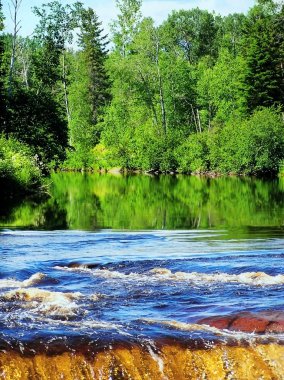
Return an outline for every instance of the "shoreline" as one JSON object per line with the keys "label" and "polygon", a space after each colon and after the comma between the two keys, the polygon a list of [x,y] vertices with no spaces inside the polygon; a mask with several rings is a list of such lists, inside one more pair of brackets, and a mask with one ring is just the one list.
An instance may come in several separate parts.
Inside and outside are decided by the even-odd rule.
{"label": "shoreline", "polygon": [[271,179],[282,178],[284,174],[270,172],[270,173],[253,174],[237,173],[226,173],[206,171],[204,172],[194,172],[168,171],[153,170],[131,169],[126,169],[118,167],[115,167],[110,169],[99,169],[85,168],[79,169],[65,168],[56,170],[53,172],[60,173],[76,173],[99,174],[127,175],[147,175],[158,176],[162,175],[175,176],[180,175],[187,176],[191,176],[203,178],[248,178]]}

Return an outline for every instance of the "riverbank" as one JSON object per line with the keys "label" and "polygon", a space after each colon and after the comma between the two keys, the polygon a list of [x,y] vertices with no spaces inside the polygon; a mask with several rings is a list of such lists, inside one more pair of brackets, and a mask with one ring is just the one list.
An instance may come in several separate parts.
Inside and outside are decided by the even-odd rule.
{"label": "riverbank", "polygon": [[76,169],[89,168],[96,170],[112,170],[112,168],[122,168],[126,170],[147,172],[156,174],[163,173],[171,173],[198,174],[211,176],[227,175],[276,176],[279,172],[283,173],[284,151],[283,128],[283,120],[281,112],[271,108],[261,108],[245,118],[233,118],[225,124],[217,124],[197,133],[190,133],[180,140],[172,141],[170,135],[159,136],[156,140],[144,141],[141,147],[134,138],[122,146],[115,140],[104,140],[86,152],[83,160],[79,149],[71,152],[62,167],[67,169],[71,167]]}
{"label": "riverbank", "polygon": [[265,172],[253,173],[249,174],[232,172],[224,173],[216,171],[201,171],[187,172],[175,170],[169,171],[164,171],[153,169],[148,170],[136,169],[132,169],[120,167],[111,167],[109,168],[98,168],[100,169],[92,168],[62,168],[54,172],[61,173],[82,173],[95,174],[97,173],[102,174],[125,175],[150,175],[157,176],[162,175],[177,176],[175,175],[191,176],[209,178],[230,177],[251,178],[275,178],[284,176],[284,171],[282,167],[280,168],[279,172]]}

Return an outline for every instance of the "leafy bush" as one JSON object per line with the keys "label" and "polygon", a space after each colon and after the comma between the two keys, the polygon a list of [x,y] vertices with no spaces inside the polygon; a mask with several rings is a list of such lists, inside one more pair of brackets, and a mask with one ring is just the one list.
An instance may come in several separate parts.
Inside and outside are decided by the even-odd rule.
{"label": "leafy bush", "polygon": [[281,160],[284,158],[284,124],[280,112],[271,108],[263,108],[255,111],[249,119],[232,121],[227,124],[224,128],[215,131],[213,140],[210,146],[210,163],[212,169],[225,173],[231,172],[249,174],[274,173],[278,172]]}
{"label": "leafy bush", "polygon": [[271,108],[264,108],[254,112],[252,116],[248,121],[244,123],[244,134],[246,138],[246,152],[247,168],[248,172],[272,172],[276,173],[279,169],[280,162],[284,157],[284,122],[281,113]]}
{"label": "leafy bush", "polygon": [[209,163],[208,159],[209,153],[209,145],[208,147],[209,139],[209,133],[201,133],[192,135],[180,146],[175,150],[175,155],[178,165],[178,170],[185,173],[198,172],[205,172],[209,170]]}
{"label": "leafy bush", "polygon": [[11,138],[8,139],[0,135],[0,174],[1,192],[8,193],[13,192],[24,191],[26,192],[39,187],[42,180],[42,174],[37,162],[37,158],[33,156],[29,148],[25,145]]}
{"label": "leafy bush", "polygon": [[64,110],[56,104],[49,94],[43,93],[39,96],[35,93],[26,91],[18,89],[9,101],[7,106],[8,112],[7,122],[2,130],[8,135],[29,146],[34,150],[46,166],[52,161],[56,163],[62,161],[65,157],[65,148],[68,142],[67,135],[67,124],[64,118]]}
{"label": "leafy bush", "polygon": [[84,169],[90,170],[108,169],[115,166],[117,162],[112,160],[112,152],[108,149],[101,143],[96,145],[93,149],[80,149],[71,151],[67,151],[66,159],[60,166],[61,169],[72,170],[86,170]]}
{"label": "leafy bush", "polygon": [[91,163],[90,152],[78,151],[67,151],[66,158],[66,159],[60,166],[61,169],[74,170],[80,170],[84,169],[89,168],[91,167]]}
{"label": "leafy bush", "polygon": [[223,126],[215,127],[212,131],[192,135],[180,146],[175,151],[175,155],[178,162],[179,170],[183,172],[201,172],[212,171],[220,173],[251,174],[255,174],[276,173],[283,169],[284,151],[284,125],[281,112],[272,108],[262,108],[257,110],[247,119],[238,119],[232,120]]}
{"label": "leafy bush", "polygon": [[284,177],[284,160],[281,160],[279,164],[279,176]]}

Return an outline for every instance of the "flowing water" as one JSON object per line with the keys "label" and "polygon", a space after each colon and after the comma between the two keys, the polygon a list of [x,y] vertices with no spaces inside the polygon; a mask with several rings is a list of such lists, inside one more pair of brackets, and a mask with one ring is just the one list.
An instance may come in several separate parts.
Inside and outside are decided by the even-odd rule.
{"label": "flowing water", "polygon": [[[77,352],[84,356],[104,352],[104,361],[110,350],[132,350],[139,346],[157,368],[144,363],[139,376],[135,374],[142,365],[132,351],[133,366],[128,368],[121,356],[112,356],[111,363],[101,365],[96,376],[93,367],[82,375],[66,375],[62,368],[53,378],[61,378],[142,379],[226,379],[276,379],[284,378],[283,358],[284,326],[284,266],[284,179],[270,180],[227,178],[206,179],[197,177],[85,175],[74,174],[54,174],[51,179],[50,197],[41,201],[30,199],[14,204],[7,202],[1,206],[0,219],[0,322],[1,326],[0,349],[5,355],[11,351],[16,356],[15,363],[21,358],[36,355],[52,355]],[[194,359],[194,370],[184,370],[182,374],[172,368],[180,352],[165,354],[165,348],[178,346],[183,349],[200,350],[204,353],[222,347],[222,369],[211,372],[205,368],[211,360],[217,368],[217,361],[209,357],[200,364]],[[258,359],[268,347],[280,347],[281,353],[265,354],[263,368],[252,359],[240,375],[240,364],[233,366],[226,358],[233,354],[224,351],[224,347],[254,347],[259,350]],[[26,369],[17,378],[15,368],[11,370],[11,353],[9,366],[0,354],[0,379],[46,378]],[[225,327],[209,322],[217,316],[230,320]],[[231,327],[239,315],[250,325]],[[257,324],[251,326],[251,317],[267,322],[261,330]],[[269,361],[279,369],[263,370]],[[251,377],[245,372],[254,367]],[[23,377],[28,370],[31,377]],[[240,357],[249,357],[247,352]]]}

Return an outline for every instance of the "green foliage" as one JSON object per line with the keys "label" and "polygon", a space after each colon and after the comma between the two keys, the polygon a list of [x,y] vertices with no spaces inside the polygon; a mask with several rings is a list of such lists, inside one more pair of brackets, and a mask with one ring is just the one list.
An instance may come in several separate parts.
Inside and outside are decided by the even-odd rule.
{"label": "green foliage", "polygon": [[116,0],[116,5],[119,11],[117,19],[112,25],[113,40],[118,53],[124,57],[131,52],[133,40],[138,30],[140,21],[142,16],[141,13],[142,0]]}
{"label": "green foliage", "polygon": [[197,94],[197,103],[201,109],[201,120],[203,128],[208,127],[210,130],[212,123],[224,123],[231,117],[237,117],[246,113],[246,100],[244,92],[244,77],[246,69],[246,63],[240,55],[235,57],[226,50],[222,50],[219,55],[214,67],[208,67],[207,63],[203,61],[199,62],[198,71]]}
{"label": "green foliage", "polygon": [[245,27],[245,34],[243,40],[243,49],[248,68],[245,79],[247,87],[247,101],[249,109],[252,110],[259,106],[264,106],[283,105],[284,93],[283,70],[283,27],[283,17],[284,5],[279,12],[277,4],[270,0],[268,1],[259,1],[257,5],[251,9],[246,20]]}
{"label": "green foliage", "polygon": [[105,44],[106,46],[105,37],[101,35],[102,31],[97,16],[91,8],[81,11],[80,22],[79,45],[81,50],[75,54],[69,56],[70,71],[69,80],[70,81],[68,99],[70,107],[69,130],[70,143],[75,149],[76,153],[70,153],[68,163],[74,165],[75,161],[74,156],[79,161],[74,168],[78,166],[85,167],[89,167],[91,160],[84,157],[89,157],[91,149],[99,142],[101,130],[101,123],[103,119],[103,107],[107,104],[109,97],[108,87],[109,87],[107,74],[104,66],[106,57]]}
{"label": "green foliage", "polygon": [[[0,34],[0,129],[5,135],[26,143],[47,169],[56,166],[71,169],[96,169],[116,167],[139,170],[169,172],[177,170],[185,172],[247,173],[274,173],[281,169],[283,157],[283,122],[280,115],[284,105],[284,6],[272,0],[258,0],[247,15],[235,14],[224,17],[197,8],[189,10],[173,11],[162,25],[156,26],[153,18],[141,18],[142,0],[116,0],[118,15],[112,26],[112,50],[107,52],[107,41],[95,11],[79,2],[63,5],[57,0],[33,9],[39,22],[31,38]],[[0,3],[0,33],[3,22]],[[77,45],[75,49],[75,33],[77,33]],[[13,69],[10,77],[12,60]]]}
{"label": "green foliage", "polygon": [[39,18],[39,22],[35,30],[35,33],[38,39],[43,42],[47,41],[51,41],[58,50],[61,51],[65,49],[67,43],[71,44],[73,40],[73,31],[78,25],[78,16],[82,9],[82,3],[76,2],[73,4],[62,5],[59,1],[56,0],[48,3],[43,4],[41,8],[37,7],[33,7],[34,14]]}
{"label": "green foliage", "polygon": [[174,11],[168,18],[164,25],[164,27],[167,31],[168,36],[171,41],[171,45],[174,45],[180,49],[184,54],[187,60],[194,64],[202,57],[207,56],[216,57],[217,53],[216,38],[218,27],[214,15],[205,10],[201,10],[198,8],[187,10]]}
{"label": "green foliage", "polygon": [[53,160],[57,162],[65,158],[65,147],[67,144],[67,126],[58,105],[51,97],[49,93],[43,93],[38,97],[31,91],[25,91],[18,89],[14,94],[13,98],[9,99],[8,106],[9,111],[5,130],[6,134],[10,135],[22,142],[27,143],[42,162],[46,164]]}
{"label": "green foliage", "polygon": [[227,50],[235,57],[242,54],[242,48],[244,33],[244,26],[246,22],[246,16],[243,14],[234,13],[224,17],[219,17],[221,16],[216,17],[215,21],[217,25],[217,42],[218,50],[223,49]]}
{"label": "green foliage", "polygon": [[33,189],[37,189],[41,182],[42,177],[36,157],[32,155],[31,150],[25,145],[13,139],[7,139],[0,135],[0,190],[2,194],[18,192],[25,192],[30,191]]}
{"label": "green foliage", "polygon": [[188,139],[183,145],[176,150],[176,155],[181,172],[206,172],[211,171],[216,173],[257,174],[277,173],[281,167],[281,163],[284,157],[284,125],[281,113],[278,110],[264,108],[258,110],[248,119],[233,119],[224,126],[215,128],[209,132],[205,132],[191,136]]}
{"label": "green foliage", "polygon": [[284,160],[281,160],[279,163],[279,169],[278,173],[280,177],[283,177],[284,175]]}
{"label": "green foliage", "polygon": [[[160,28],[156,28],[151,18],[141,20],[119,16],[118,25],[121,31],[129,28],[127,21],[134,21],[127,53],[122,48],[123,43],[114,39],[115,47],[107,62],[108,73],[112,82],[112,102],[106,109],[101,141],[110,154],[106,160],[107,164],[133,169],[169,171],[178,169],[185,172],[248,173],[246,174],[277,172],[283,152],[280,113],[268,108],[255,112],[257,106],[279,104],[283,83],[283,39],[282,30],[283,10],[272,1],[264,1],[253,7],[248,16],[234,14],[223,18],[198,9],[186,11],[173,12]],[[251,117],[249,111],[255,111]]]}
{"label": "green foliage", "polygon": [[89,9],[81,11],[81,21],[79,37],[79,45],[82,50],[82,55],[85,62],[87,71],[89,76],[88,81],[88,91],[90,104],[92,113],[91,122],[96,125],[100,121],[100,117],[102,113],[102,109],[107,103],[109,96],[108,88],[109,86],[108,79],[105,68],[105,62],[107,53],[106,48],[107,43],[106,36],[102,35],[101,23],[96,14],[90,7]]}
{"label": "green foliage", "polygon": [[99,136],[97,133],[96,126],[92,123],[93,117],[92,107],[89,90],[90,82],[89,74],[84,55],[80,51],[74,56],[68,56],[70,71],[69,79],[70,81],[69,92],[68,96],[71,116],[69,123],[69,137],[70,145],[74,147],[76,150],[80,150],[93,147],[97,141]]}
{"label": "green foliage", "polygon": [[81,150],[77,151],[72,151],[68,150],[67,153],[65,161],[60,166],[61,169],[65,169],[69,170],[70,168],[73,170],[83,170],[86,168],[91,168],[93,165],[91,154],[91,152]]}
{"label": "green foliage", "polygon": [[211,149],[211,161],[212,169],[223,172],[229,172],[253,174],[273,173],[277,173],[279,169],[279,165],[284,156],[284,124],[280,113],[272,109],[268,109],[264,108],[256,111],[248,120],[228,123],[224,129],[215,135],[215,139]]}
{"label": "green foliage", "polygon": [[112,80],[112,102],[107,109],[103,125],[102,141],[111,151],[118,166],[133,169],[172,171],[177,167],[172,151],[190,130],[191,110],[188,106],[187,99],[192,92],[192,87],[188,85],[193,81],[188,63],[173,54],[167,54],[162,48],[166,37],[163,30],[155,28],[153,20],[149,18],[141,22],[139,30],[133,39],[136,51],[123,57],[116,51],[111,54],[107,63],[109,75]]}
{"label": "green foliage", "polygon": [[279,170],[279,165],[284,156],[284,127],[283,116],[280,112],[276,112],[272,109],[266,109],[255,111],[251,118],[245,123],[244,127],[247,138],[246,137],[248,163],[247,168],[249,172],[269,172],[274,173]]}
{"label": "green foliage", "polygon": [[4,27],[3,21],[4,23],[4,17],[2,11],[2,1],[0,0],[0,131],[1,133],[3,127],[2,126],[4,123],[6,107],[5,106],[5,100],[4,79],[3,60],[4,54],[4,38],[2,32],[2,31]]}
{"label": "green foliage", "polygon": [[178,168],[180,172],[187,173],[206,173],[210,169],[209,160],[209,141],[210,137],[209,133],[205,132],[204,133],[196,134],[192,135],[181,145],[176,149],[175,154],[178,164]]}

